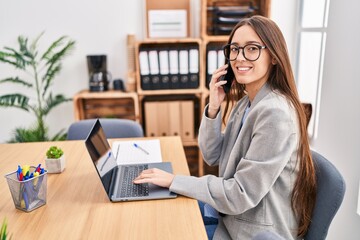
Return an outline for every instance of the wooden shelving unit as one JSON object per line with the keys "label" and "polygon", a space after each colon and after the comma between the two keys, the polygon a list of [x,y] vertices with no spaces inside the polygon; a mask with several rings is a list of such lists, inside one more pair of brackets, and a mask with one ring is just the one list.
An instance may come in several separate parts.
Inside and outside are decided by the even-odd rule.
{"label": "wooden shelving unit", "polygon": [[88,90],[84,90],[76,94],[73,98],[75,120],[79,120],[93,118],[121,118],[134,120],[140,123],[140,114],[138,102],[138,97],[137,93],[133,92],[128,92],[112,91],[114,90],[103,92],[89,92]]}
{"label": "wooden shelving unit", "polygon": [[[209,91],[207,87],[207,48],[211,45],[218,45],[219,49],[228,41],[228,35],[214,35],[209,30],[212,24],[212,14],[209,8],[215,6],[242,6],[247,4],[251,4],[257,8],[253,13],[269,16],[270,10],[270,0],[201,0],[201,38],[183,38],[149,39],[148,37],[143,41],[139,41],[135,43],[135,66],[136,92],[123,93],[123,92],[112,91],[97,93],[91,93],[87,91],[83,91],[74,96],[75,120],[97,117],[107,117],[109,116],[136,120],[142,124],[146,135],[153,136],[176,135],[181,135],[190,170],[192,175],[199,176],[206,174],[217,174],[217,168],[205,166],[200,152],[198,147],[197,138],[198,130],[202,115],[203,110],[208,101]],[[140,51],[148,48],[155,50],[167,50],[184,47],[191,46],[198,49],[198,85],[187,88],[177,88],[171,87],[165,88],[150,88],[144,89],[140,72],[140,64],[139,55]],[[147,0],[146,12],[153,9],[171,9],[171,5],[175,9],[186,9],[190,15],[188,0],[182,0],[178,2]],[[192,25],[188,23],[188,33]],[[192,19],[189,15],[187,19]]]}

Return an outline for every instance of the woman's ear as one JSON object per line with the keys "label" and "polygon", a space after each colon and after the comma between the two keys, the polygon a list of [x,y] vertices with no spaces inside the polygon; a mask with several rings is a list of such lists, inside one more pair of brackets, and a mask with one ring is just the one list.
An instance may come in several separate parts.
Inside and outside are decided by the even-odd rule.
{"label": "woman's ear", "polygon": [[277,63],[276,59],[274,58],[273,57],[271,63],[274,65],[278,64]]}

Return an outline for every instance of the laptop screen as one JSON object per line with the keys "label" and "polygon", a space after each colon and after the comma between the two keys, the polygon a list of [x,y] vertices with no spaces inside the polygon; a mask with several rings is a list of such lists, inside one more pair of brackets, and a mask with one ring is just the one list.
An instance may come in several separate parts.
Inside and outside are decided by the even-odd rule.
{"label": "laptop screen", "polygon": [[111,149],[99,120],[97,119],[94,125],[85,142],[87,149],[95,167],[101,179],[103,185],[109,197],[110,195],[111,181],[116,168],[117,168],[117,164],[112,152]]}

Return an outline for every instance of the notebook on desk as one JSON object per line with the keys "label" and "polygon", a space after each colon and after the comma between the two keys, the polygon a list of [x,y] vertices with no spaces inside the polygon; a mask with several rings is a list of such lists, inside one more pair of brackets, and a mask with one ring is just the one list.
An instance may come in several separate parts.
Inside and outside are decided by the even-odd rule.
{"label": "notebook on desk", "polygon": [[114,156],[113,152],[109,144],[99,120],[97,120],[94,124],[88,136],[85,141],[85,144],[103,186],[111,202],[125,201],[146,200],[155,199],[174,198],[178,195],[169,191],[169,189],[160,187],[153,184],[135,184],[132,182],[134,178],[138,176],[141,171],[148,168],[158,168],[168,172],[172,172],[172,166],[170,162],[149,163],[133,164],[122,164],[118,165],[116,159],[121,158],[121,156]]}

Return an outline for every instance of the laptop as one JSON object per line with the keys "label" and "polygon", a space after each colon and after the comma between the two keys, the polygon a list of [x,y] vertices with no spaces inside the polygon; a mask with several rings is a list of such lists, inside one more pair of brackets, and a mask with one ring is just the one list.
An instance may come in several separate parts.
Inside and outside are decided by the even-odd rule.
{"label": "laptop", "polygon": [[168,172],[172,173],[172,166],[170,162],[149,163],[118,165],[115,157],[121,158],[121,156],[114,156],[114,155],[105,135],[104,131],[100,123],[99,119],[97,119],[85,141],[85,144],[100,179],[110,201],[114,202],[125,201],[145,200],[175,198],[178,196],[174,193],[170,192],[168,188],[163,188],[150,183],[142,184],[133,184],[133,179],[137,177],[142,170],[150,168],[158,168]]}

